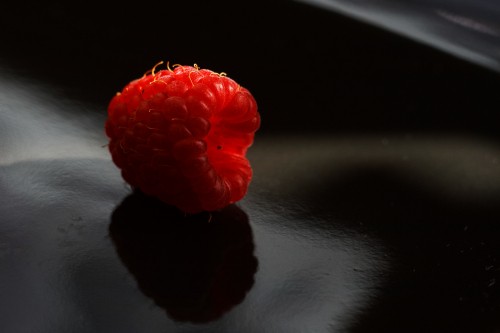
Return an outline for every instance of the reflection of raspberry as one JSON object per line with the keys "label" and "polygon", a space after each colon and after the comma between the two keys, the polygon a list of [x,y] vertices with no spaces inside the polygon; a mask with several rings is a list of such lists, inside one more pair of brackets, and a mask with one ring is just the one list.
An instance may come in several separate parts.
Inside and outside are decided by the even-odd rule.
{"label": "reflection of raspberry", "polygon": [[243,198],[246,193],[253,172],[245,155],[254,138],[255,131],[259,128],[260,118],[255,100],[250,92],[226,76],[201,68],[195,67],[183,66],[151,73],[131,82],[111,100],[108,109],[108,117],[105,128],[110,141],[109,147],[113,161],[121,169],[123,178],[132,186],[190,213],[220,209]]}
{"label": "reflection of raspberry", "polygon": [[248,291],[252,288],[258,265],[258,261],[254,254],[254,245],[252,231],[247,215],[234,204],[218,211],[185,216],[172,206],[164,205],[160,202],[139,192],[130,195],[114,210],[109,227],[109,233],[119,257],[136,280],[139,289],[159,306],[163,308],[172,319],[182,322],[205,323],[218,319],[235,306],[243,301]]}

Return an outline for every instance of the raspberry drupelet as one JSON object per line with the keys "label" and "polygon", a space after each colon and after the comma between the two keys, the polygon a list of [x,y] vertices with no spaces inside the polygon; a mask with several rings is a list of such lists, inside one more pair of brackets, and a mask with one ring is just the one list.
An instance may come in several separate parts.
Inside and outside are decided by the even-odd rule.
{"label": "raspberry drupelet", "polygon": [[179,66],[155,72],[154,67],[151,73],[131,82],[112,99],[108,107],[108,118],[105,125],[106,134],[109,138],[109,148],[113,161],[121,171],[123,177],[132,187],[177,207],[187,213],[218,210],[243,198],[246,193],[252,177],[252,169],[245,155],[253,142],[255,133],[260,125],[260,117],[255,100],[250,92],[223,74],[194,66]]}

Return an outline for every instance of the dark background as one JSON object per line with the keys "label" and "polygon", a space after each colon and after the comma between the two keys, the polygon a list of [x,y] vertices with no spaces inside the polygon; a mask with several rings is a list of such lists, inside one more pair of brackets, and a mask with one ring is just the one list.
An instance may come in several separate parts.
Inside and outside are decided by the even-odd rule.
{"label": "dark background", "polygon": [[[327,11],[294,2],[277,0],[245,2],[104,2],[97,4],[86,2],[3,3],[0,13],[0,68],[14,77],[26,77],[50,95],[46,108],[62,115],[61,106],[68,106],[68,112],[88,112],[105,116],[108,100],[130,80],[139,77],[161,60],[225,72],[256,95],[263,122],[250,156],[256,174],[249,194],[241,204],[242,239],[253,231],[258,268],[252,290],[233,318],[243,332],[273,332],[276,324],[288,333],[293,320],[309,327],[337,323],[329,315],[321,321],[310,315],[308,307],[317,303],[351,310],[343,282],[373,296],[360,313],[340,318],[351,332],[498,332],[500,298],[499,193],[497,164],[499,132],[500,75],[394,34]],[[1,243],[2,287],[8,294],[0,306],[1,325],[46,324],[46,331],[112,332],[109,326],[136,333],[129,323],[157,325],[159,333],[173,326],[179,331],[190,330],[150,311],[140,314],[134,310],[153,303],[136,292],[137,285],[123,278],[124,271],[108,236],[110,216],[131,216],[149,207],[138,198],[128,196],[117,169],[107,160],[56,154],[50,160],[34,159],[0,166],[1,241],[20,244],[17,253]],[[132,253],[131,268],[136,262],[134,248],[147,260],[152,256],[141,248],[159,252],[158,262],[163,263],[162,251],[172,252],[160,236],[152,243],[150,230],[140,222],[122,235],[136,247],[124,246],[120,254]],[[66,128],[40,133],[38,139],[76,138],[75,155],[94,133],[73,134],[80,118],[66,122],[56,118]],[[15,142],[25,136],[25,127],[0,135],[16,154],[22,152]],[[67,304],[44,299],[60,295],[81,307],[66,316]],[[19,117],[23,121],[37,114],[32,100],[28,100]],[[135,271],[138,280],[146,283],[161,270]],[[355,258],[374,262],[364,271],[352,265]],[[173,255],[174,261],[165,260],[167,273],[185,259]],[[25,141],[50,152],[50,143]],[[198,327],[200,332],[222,332],[215,326]],[[68,105],[67,101],[89,103],[91,109]],[[17,105],[10,100],[5,103],[8,127],[11,105]],[[377,252],[391,264],[387,269],[378,261]],[[255,329],[244,327],[244,318],[253,320]],[[60,310],[65,321],[50,322]],[[167,291],[179,289],[166,281]],[[57,104],[58,97],[67,99],[66,104]],[[48,116],[39,127],[53,120]],[[44,280],[46,271],[55,276]],[[345,142],[335,136],[347,135]],[[92,144],[100,154],[101,145]],[[442,134],[443,140],[431,140]]]}
{"label": "dark background", "polygon": [[96,104],[96,112],[103,113],[111,96],[133,78],[139,77],[159,61],[186,64],[197,63],[200,67],[226,73],[253,92],[258,101],[263,120],[262,133],[290,132],[367,133],[401,132],[405,134],[418,132],[463,133],[498,139],[498,114],[500,79],[498,74],[399,36],[337,14],[300,3],[275,0],[246,2],[232,1],[179,1],[103,2],[99,4],[84,2],[45,2],[23,3],[11,2],[4,4],[0,16],[0,37],[2,41],[1,63],[20,74],[50,83],[67,96]]}

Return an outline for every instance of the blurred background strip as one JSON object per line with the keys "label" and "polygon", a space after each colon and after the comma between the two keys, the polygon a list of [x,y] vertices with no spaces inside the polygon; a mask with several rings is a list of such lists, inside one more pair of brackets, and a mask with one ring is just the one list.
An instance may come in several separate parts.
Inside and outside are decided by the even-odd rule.
{"label": "blurred background strip", "polygon": [[297,1],[325,8],[369,23],[416,40],[469,61],[486,67],[496,71],[500,71],[500,3],[492,0],[441,0],[405,1],[383,0],[372,1],[358,0],[354,1],[336,0],[297,0]]}

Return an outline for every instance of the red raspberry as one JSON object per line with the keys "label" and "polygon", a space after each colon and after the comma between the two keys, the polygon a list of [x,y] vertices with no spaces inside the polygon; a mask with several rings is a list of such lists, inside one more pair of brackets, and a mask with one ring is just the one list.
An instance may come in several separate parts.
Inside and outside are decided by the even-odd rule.
{"label": "red raspberry", "polygon": [[123,177],[131,186],[189,213],[217,210],[242,199],[246,193],[252,176],[252,170],[245,156],[248,148],[253,143],[254,135],[260,124],[260,118],[255,100],[249,91],[227,77],[209,70],[199,68],[183,66],[151,73],[131,82],[111,100],[108,109],[108,117],[105,127],[107,135],[110,139],[109,148],[113,161],[121,170]]}

